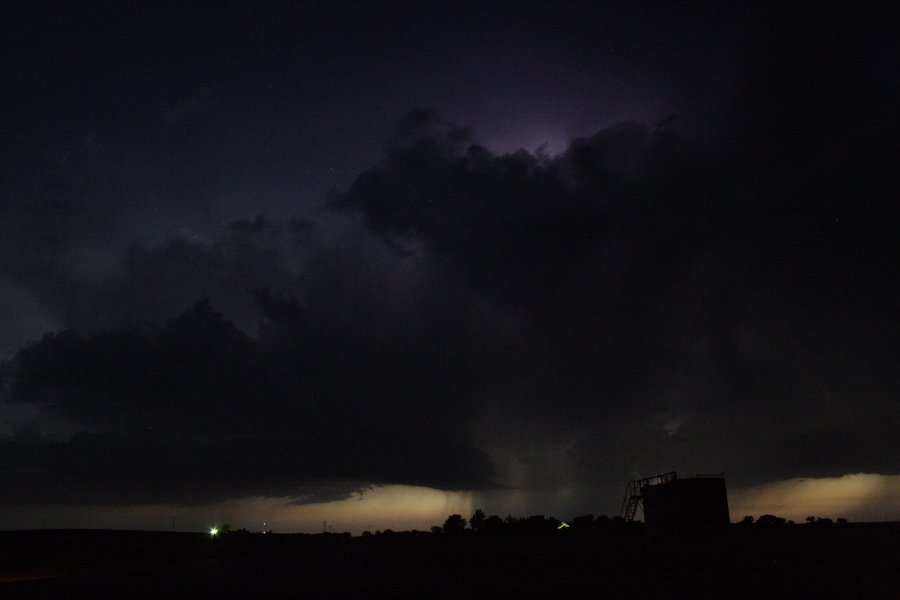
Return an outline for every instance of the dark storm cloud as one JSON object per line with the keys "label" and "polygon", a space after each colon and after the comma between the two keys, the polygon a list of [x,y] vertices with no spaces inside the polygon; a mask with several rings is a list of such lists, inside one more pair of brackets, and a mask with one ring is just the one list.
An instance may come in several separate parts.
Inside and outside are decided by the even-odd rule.
{"label": "dark storm cloud", "polygon": [[[457,489],[479,488],[491,483],[492,469],[485,454],[472,446],[468,429],[474,402],[463,394],[471,361],[464,337],[438,319],[427,318],[434,302],[420,302],[414,292],[418,277],[414,260],[396,260],[351,224],[344,243],[323,242],[316,223],[301,219],[280,223],[261,217],[233,222],[214,242],[177,238],[154,246],[133,245],[110,278],[81,284],[79,294],[62,298],[61,318],[74,328],[48,335],[18,352],[6,378],[9,406],[39,408],[37,421],[15,428],[15,438],[3,442],[3,468],[23,484],[5,496],[6,502],[58,502],[60,489],[76,502],[153,502],[195,503],[248,494],[296,495],[316,502],[375,483],[405,483]],[[228,321],[212,305],[228,312]]]}
{"label": "dark storm cloud", "polygon": [[[17,354],[19,372],[11,388],[11,401],[35,405],[65,421],[77,434],[56,440],[33,432],[2,444],[4,463],[16,469],[35,469],[71,486],[71,500],[128,502],[163,501],[190,503],[248,494],[293,494],[316,482],[409,483],[447,488],[479,487],[488,483],[491,471],[485,456],[465,441],[466,402],[455,401],[458,360],[435,349],[425,355],[406,348],[413,340],[373,340],[354,332],[317,331],[317,324],[291,319],[283,330],[275,320],[262,338],[255,341],[235,328],[203,301],[154,334],[104,333],[84,337],[70,330],[49,336]],[[52,501],[53,496],[27,494],[28,488],[8,494],[7,501],[31,502]]]}
{"label": "dark storm cloud", "polygon": [[[832,22],[797,36],[785,36],[786,25],[763,41],[764,50],[747,58],[725,100],[706,122],[681,125],[677,116],[653,127],[627,122],[572,143],[563,156],[493,155],[426,113],[411,113],[387,147],[385,161],[359,177],[347,193],[332,199],[333,207],[362,212],[370,229],[399,251],[423,251],[431,263],[527,318],[534,326],[533,351],[509,349],[526,357],[506,377],[527,382],[509,405],[516,420],[545,442],[576,439],[570,458],[585,465],[585,480],[605,471],[650,472],[674,466],[702,471],[724,462],[739,483],[806,472],[827,475],[859,471],[895,472],[900,450],[887,431],[897,426],[896,339],[883,328],[892,321],[897,301],[893,197],[898,189],[896,84],[876,78],[846,57],[873,58],[852,44],[824,49],[819,44]],[[524,455],[531,442],[517,442]]]}
{"label": "dark storm cloud", "polygon": [[279,223],[259,216],[250,220],[245,219],[234,221],[215,239],[209,242],[201,240],[198,236],[176,237],[155,245],[130,244],[115,273],[92,285],[82,283],[80,302],[70,301],[63,314],[67,325],[85,329],[94,329],[112,326],[133,327],[162,323],[206,295],[245,331],[255,333],[260,314],[251,290],[261,290],[276,294],[294,287],[300,274],[316,251],[318,240],[314,224],[301,218]]}
{"label": "dark storm cloud", "polygon": [[[230,137],[229,114],[267,114],[263,136],[269,157],[284,139],[268,133],[291,121],[280,106],[285,80],[266,56],[251,56],[232,83],[245,91],[198,93],[206,87],[179,67],[174,89],[155,93],[152,128],[137,113],[114,113],[116,144],[97,146],[77,128],[35,136],[19,130],[2,158],[16,178],[3,188],[3,254],[7,305],[36,297],[35,322],[43,316],[60,329],[16,353],[5,399],[39,413],[0,445],[4,503],[47,502],[64,495],[74,502],[206,502],[239,495],[289,495],[311,500],[342,496],[360,485],[404,483],[454,488],[578,489],[569,506],[601,512],[626,479],[676,469],[688,472],[726,472],[737,485],[793,476],[840,475],[857,471],[896,473],[900,350],[891,326],[900,302],[896,278],[897,80],[881,45],[888,37],[883,22],[866,16],[847,21],[792,8],[760,11],[738,26],[729,21],[730,51],[719,62],[685,51],[669,57],[674,65],[669,105],[683,110],[659,123],[625,121],[573,141],[556,157],[524,152],[495,154],[477,143],[477,133],[448,124],[425,110],[409,113],[388,141],[382,159],[343,191],[333,192],[319,222],[265,217],[232,221],[224,230],[197,219],[131,242],[155,202],[109,207],[112,188],[103,186],[119,161],[91,155],[149,134],[153,142],[141,148],[164,176],[144,178],[179,217],[210,179],[254,153]],[[660,54],[682,30],[666,26],[659,45],[617,65]],[[603,57],[622,44],[594,48],[595,30],[563,55],[603,51]],[[304,147],[305,156],[334,142],[285,125],[290,134],[315,140]],[[107,230],[130,242],[126,252],[108,250]],[[700,36],[718,17],[693,23],[689,31]],[[252,120],[233,120],[242,136],[259,124]],[[712,54],[721,46],[708,40],[696,47]],[[208,196],[199,212],[219,213]],[[706,66],[716,63],[715,77],[704,79]],[[519,65],[515,73],[533,73],[533,65]]]}

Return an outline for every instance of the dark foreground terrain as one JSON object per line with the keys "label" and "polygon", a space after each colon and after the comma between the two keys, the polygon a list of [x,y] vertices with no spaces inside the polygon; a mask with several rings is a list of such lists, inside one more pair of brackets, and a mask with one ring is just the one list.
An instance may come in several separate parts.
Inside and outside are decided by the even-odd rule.
{"label": "dark foreground terrain", "polygon": [[211,539],[207,534],[92,530],[0,531],[0,598],[457,598],[479,597],[510,598],[629,597],[645,598],[900,598],[900,522],[819,527],[796,525],[770,528],[733,526],[717,534],[652,534],[639,525],[586,530],[476,534],[387,533],[359,538],[337,535],[230,534]]}

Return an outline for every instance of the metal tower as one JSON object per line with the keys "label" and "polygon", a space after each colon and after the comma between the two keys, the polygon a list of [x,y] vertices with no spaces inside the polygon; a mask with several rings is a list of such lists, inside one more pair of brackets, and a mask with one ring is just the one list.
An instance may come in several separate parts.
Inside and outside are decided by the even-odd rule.
{"label": "metal tower", "polygon": [[642,491],[645,486],[669,483],[674,482],[677,478],[676,472],[668,472],[670,473],[661,474],[646,478],[633,480],[628,482],[620,513],[622,518],[627,522],[632,522],[636,515],[638,508],[642,506],[643,495]]}

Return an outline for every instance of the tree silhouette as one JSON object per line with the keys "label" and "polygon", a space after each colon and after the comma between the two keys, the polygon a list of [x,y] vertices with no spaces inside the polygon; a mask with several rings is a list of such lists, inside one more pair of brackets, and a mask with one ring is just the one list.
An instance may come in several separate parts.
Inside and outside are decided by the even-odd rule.
{"label": "tree silhouette", "polygon": [[781,526],[786,524],[786,519],[768,514],[766,514],[759,517],[756,521],[756,525],[765,527],[776,526]]}
{"label": "tree silhouette", "polygon": [[571,522],[571,527],[575,529],[590,529],[594,524],[595,519],[593,514],[587,514],[574,517]]}
{"label": "tree silhouette", "polygon": [[506,524],[502,518],[497,515],[491,515],[485,519],[481,526],[480,532],[487,533],[494,533],[502,531],[506,528]]}
{"label": "tree silhouette", "polygon": [[466,527],[466,519],[459,514],[453,514],[448,517],[443,526],[443,531],[448,534],[453,534],[463,532]]}
{"label": "tree silhouette", "polygon": [[469,521],[471,528],[477,531],[481,531],[483,525],[486,517],[484,511],[479,508],[474,513]]}

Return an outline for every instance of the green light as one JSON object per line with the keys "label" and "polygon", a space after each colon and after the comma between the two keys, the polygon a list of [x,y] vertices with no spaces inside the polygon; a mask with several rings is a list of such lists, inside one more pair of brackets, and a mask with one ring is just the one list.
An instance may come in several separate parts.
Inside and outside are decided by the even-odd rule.
{"label": "green light", "polygon": [[557,529],[560,530],[567,528],[571,527],[570,526],[569,524],[565,522],[561,522]]}
{"label": "green light", "polygon": [[210,536],[216,536],[219,532],[218,528],[214,527],[211,527],[209,531]]}

